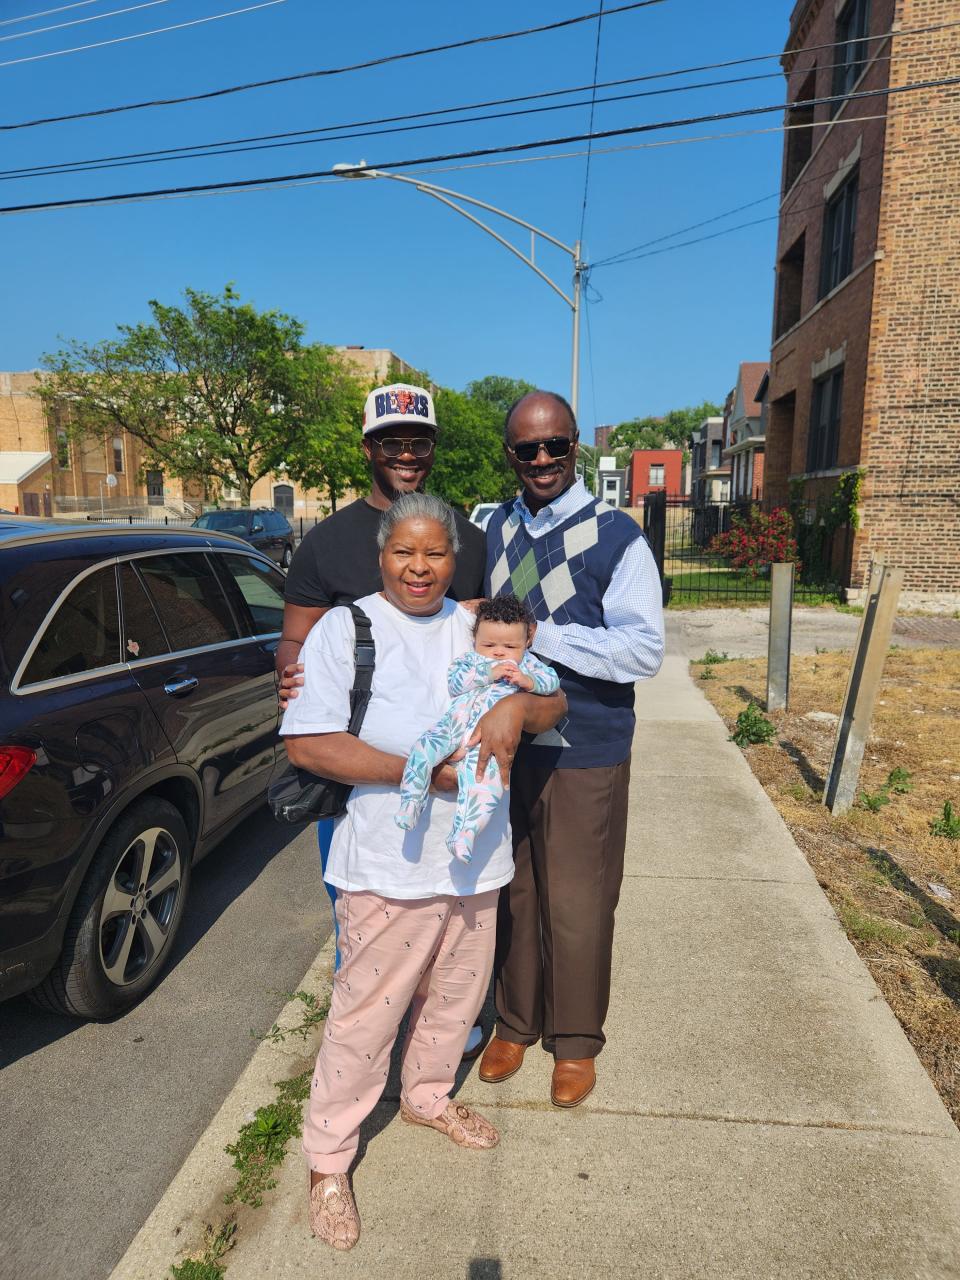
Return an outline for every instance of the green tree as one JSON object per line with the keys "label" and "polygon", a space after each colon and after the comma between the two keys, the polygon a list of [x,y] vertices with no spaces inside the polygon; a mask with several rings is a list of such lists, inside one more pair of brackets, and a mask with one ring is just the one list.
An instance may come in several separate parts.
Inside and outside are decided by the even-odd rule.
{"label": "green tree", "polygon": [[259,312],[227,285],[221,296],[185,289],[185,306],[168,306],[151,299],[152,323],[118,326],[119,338],[90,344],[75,340],[56,353],[45,355],[39,395],[68,432],[78,438],[107,437],[124,430],[143,444],[146,461],[186,481],[239,487],[242,504],[248,504],[253,484],[284,461],[296,431],[289,410],[292,362],[299,350],[303,327],[298,320],[277,311]]}
{"label": "green tree", "polygon": [[339,360],[331,348],[313,344],[298,351],[291,361],[291,385],[288,404],[290,416],[296,427],[284,458],[287,473],[306,488],[320,491],[329,502],[331,512],[336,511],[339,499],[352,489],[362,489],[368,480],[368,464],[362,448],[361,423],[367,386]]}
{"label": "green tree", "polygon": [[440,388],[435,394],[439,439],[435,462],[427,487],[456,507],[468,512],[479,501],[503,501],[517,490],[516,480],[506,461],[503,450],[502,417],[498,407],[466,393]]}
{"label": "green tree", "polygon": [[501,431],[507,413],[512,404],[522,396],[528,394],[536,389],[533,384],[521,379],[515,379],[500,375],[489,375],[467,384],[466,393],[471,400],[487,405],[499,415]]}
{"label": "green tree", "polygon": [[698,428],[707,417],[723,415],[723,408],[713,402],[705,401],[701,404],[672,410],[662,417],[649,416],[626,421],[618,425],[610,436],[611,448],[628,450],[672,447],[686,449],[691,433]]}

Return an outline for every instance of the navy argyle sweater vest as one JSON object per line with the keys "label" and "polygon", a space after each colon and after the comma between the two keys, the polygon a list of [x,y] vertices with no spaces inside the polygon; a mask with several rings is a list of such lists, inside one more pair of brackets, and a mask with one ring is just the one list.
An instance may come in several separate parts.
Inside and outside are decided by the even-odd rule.
{"label": "navy argyle sweater vest", "polygon": [[[490,596],[512,594],[525,601],[537,620],[597,628],[604,625],[602,600],[615,567],[627,546],[644,536],[639,526],[629,517],[598,500],[592,500],[557,527],[536,538],[530,537],[511,500],[494,513],[487,526],[487,585]],[[634,728],[634,686],[584,676],[557,662],[553,662],[568,702],[567,716],[552,730],[524,743],[521,749],[527,760],[560,768],[587,768],[616,765],[630,755]]]}

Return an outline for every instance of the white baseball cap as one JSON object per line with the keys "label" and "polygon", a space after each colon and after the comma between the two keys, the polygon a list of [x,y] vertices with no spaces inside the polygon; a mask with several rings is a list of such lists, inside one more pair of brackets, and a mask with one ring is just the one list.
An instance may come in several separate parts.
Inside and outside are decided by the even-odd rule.
{"label": "white baseball cap", "polygon": [[437,426],[433,398],[429,391],[424,388],[407,384],[398,383],[376,388],[368,395],[365,405],[363,419],[363,436],[390,426],[405,425],[427,427],[436,432]]}

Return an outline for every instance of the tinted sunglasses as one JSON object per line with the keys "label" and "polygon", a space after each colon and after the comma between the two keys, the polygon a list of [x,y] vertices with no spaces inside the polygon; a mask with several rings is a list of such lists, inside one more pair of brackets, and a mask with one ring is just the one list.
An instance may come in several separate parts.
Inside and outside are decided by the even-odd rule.
{"label": "tinted sunglasses", "polygon": [[420,437],[409,439],[390,437],[385,438],[373,437],[374,441],[380,448],[383,454],[388,457],[398,457],[405,453],[410,453],[417,458],[425,458],[435,449],[435,440],[425,437]]}
{"label": "tinted sunglasses", "polygon": [[519,461],[525,463],[534,462],[543,448],[551,459],[561,459],[568,456],[575,443],[575,439],[567,436],[555,436],[548,439],[521,443],[514,447],[507,445],[507,450]]}

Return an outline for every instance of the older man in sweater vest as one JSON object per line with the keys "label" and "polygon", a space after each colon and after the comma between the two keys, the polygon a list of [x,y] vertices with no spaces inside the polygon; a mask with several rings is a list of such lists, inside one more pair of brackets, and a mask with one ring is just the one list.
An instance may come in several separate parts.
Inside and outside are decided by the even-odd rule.
{"label": "older man in sweater vest", "polygon": [[555,393],[537,391],[524,396],[509,411],[505,425],[505,450],[524,491],[494,513],[487,527],[487,576],[490,595],[511,593],[525,599],[538,623],[532,649],[558,671],[568,702],[568,716],[549,732],[519,746],[511,776],[511,812],[516,870],[513,882],[501,892],[495,969],[497,1028],[480,1064],[480,1079],[497,1084],[518,1071],[526,1048],[540,1040],[555,1059],[550,1097],[560,1108],[578,1106],[595,1086],[595,1059],[604,1045],[603,1025],[608,1006],[615,911],[623,873],[635,681],[656,675],[663,656],[662,592],[657,567],[641,528],[629,517],[593,497],[575,473],[579,431],[570,405]]}

